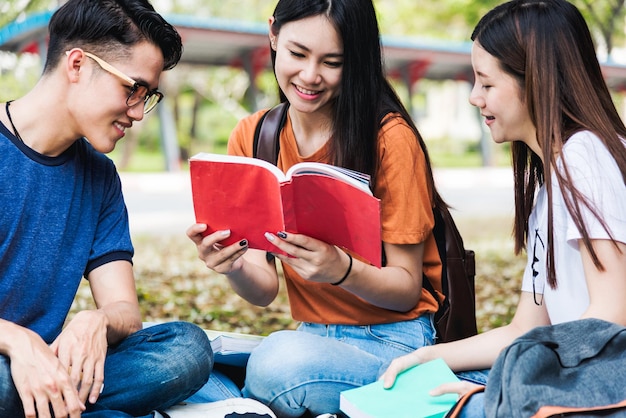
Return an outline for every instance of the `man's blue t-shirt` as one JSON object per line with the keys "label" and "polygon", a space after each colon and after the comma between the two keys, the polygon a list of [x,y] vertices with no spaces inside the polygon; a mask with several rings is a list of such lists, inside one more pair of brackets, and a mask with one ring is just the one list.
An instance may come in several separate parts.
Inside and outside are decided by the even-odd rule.
{"label": "man's blue t-shirt", "polygon": [[132,260],[133,251],[129,231],[127,210],[123,199],[120,180],[113,162],[109,158],[98,152],[83,138],[76,141],[71,147],[58,157],[50,157],[39,154],[22,143],[0,123],[0,222],[0,318],[10,321],[33,330],[50,344],[60,333],[82,277],[103,264],[117,260]]}

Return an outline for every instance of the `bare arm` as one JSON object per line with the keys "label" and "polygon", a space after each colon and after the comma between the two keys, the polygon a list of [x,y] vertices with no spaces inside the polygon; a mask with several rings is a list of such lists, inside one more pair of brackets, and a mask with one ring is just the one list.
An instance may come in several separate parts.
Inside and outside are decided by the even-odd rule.
{"label": "bare arm", "polygon": [[592,240],[592,244],[605,270],[601,271],[596,268],[588,251],[580,240],[579,244],[590,300],[589,306],[582,316],[584,318],[596,318],[620,324],[626,326],[626,270],[626,244],[622,243],[615,245],[610,240]]}
{"label": "bare arm", "polygon": [[[509,325],[480,334],[470,338],[450,343],[420,348],[412,353],[394,360],[383,376],[385,387],[391,387],[398,373],[412,366],[440,357],[455,371],[489,368],[492,366],[500,351],[512,343],[515,338],[536,327],[550,324],[545,306],[536,306],[532,294],[523,291],[515,315]],[[626,245],[619,243],[615,245],[607,240],[593,240],[592,243],[604,267],[604,271],[598,270],[593,263],[588,251],[580,242],[582,260],[590,296],[590,305],[581,318],[595,318],[626,325],[626,306],[623,301],[626,296],[626,281],[623,276],[626,271]]]}
{"label": "bare arm", "polygon": [[[385,252],[387,259],[387,266],[381,269],[354,259],[350,274],[340,285],[345,289],[374,305],[387,309],[403,312],[414,308],[420,299],[422,284],[422,272],[423,244],[397,245],[384,243]],[[283,239],[269,233],[268,238],[272,243],[292,256],[277,256],[282,262],[290,265],[303,279],[319,282],[333,283],[342,278],[349,266],[349,258],[343,251],[336,247],[303,235],[289,234]]]}
{"label": "bare arm", "polygon": [[96,269],[90,276],[92,289],[98,310],[79,312],[49,347],[35,332],[0,319],[0,352],[11,359],[11,374],[23,404],[26,417],[50,417],[50,406],[55,416],[80,417],[87,396],[92,404],[96,401],[103,383],[104,363],[108,342],[113,343],[141,327],[141,323],[135,290],[131,264],[123,260],[107,264]]}
{"label": "bare arm", "polygon": [[491,367],[502,349],[510,345],[512,341],[526,332],[538,326],[549,325],[549,319],[544,305],[538,306],[534,303],[533,294],[526,292],[522,292],[515,315],[510,324],[462,340],[422,347],[407,355],[395,359],[383,375],[385,387],[391,387],[399,373],[413,366],[441,357],[454,371],[479,370]]}
{"label": "bare arm", "polygon": [[0,353],[10,358],[11,377],[19,395],[27,418],[50,418],[50,407],[55,416],[78,418],[85,409],[84,403],[79,399],[78,391],[70,378],[67,368],[61,363],[52,350],[40,336],[30,330],[7,321],[0,319]]}
{"label": "bare arm", "polygon": [[245,241],[225,247],[221,246],[220,242],[230,235],[230,231],[218,231],[205,237],[201,234],[207,229],[205,224],[193,224],[187,231],[187,235],[196,245],[199,257],[205,264],[209,268],[217,273],[226,275],[233,290],[243,298],[254,305],[267,306],[273,301],[278,293],[279,287],[278,275],[274,261],[267,261],[265,251],[249,249]]}
{"label": "bare arm", "polygon": [[116,343],[132,333],[141,329],[142,325],[131,264],[126,261],[115,261],[99,267],[91,272],[88,277],[97,309],[79,312],[67,325],[51,346],[61,362],[66,366],[75,385],[80,388],[79,397],[84,401],[88,396],[91,403],[96,401],[100,392],[104,378],[104,363],[108,345]]}
{"label": "bare arm", "polygon": [[128,261],[116,261],[104,265],[92,271],[88,278],[96,306],[107,318],[107,340],[109,344],[114,344],[131,334],[141,329],[142,325],[132,266]]}

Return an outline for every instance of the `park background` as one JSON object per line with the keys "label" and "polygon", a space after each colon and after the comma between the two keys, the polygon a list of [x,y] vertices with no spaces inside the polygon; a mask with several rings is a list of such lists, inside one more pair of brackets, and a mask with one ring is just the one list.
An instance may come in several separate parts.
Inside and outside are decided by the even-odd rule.
{"label": "park background", "polygon": [[[279,101],[272,72],[266,69],[258,74],[254,88],[254,104],[250,99],[250,79],[242,69],[230,66],[179,65],[163,75],[160,88],[167,94],[161,105],[170,108],[174,119],[177,160],[173,166],[167,158],[156,111],[130,129],[111,156],[119,169],[128,206],[135,249],[134,265],[140,304],[146,321],[187,320],[206,328],[262,334],[297,325],[290,317],[284,284],[276,301],[266,308],[253,307],[231,291],[224,277],[210,272],[197,257],[195,247],[183,232],[194,221],[186,159],[197,152],[224,152],[229,133],[238,120],[258,108],[268,107]],[[472,80],[417,80],[409,86],[391,79],[399,94],[409,108],[429,148],[438,186],[449,203],[467,247],[476,251],[477,266],[476,287],[477,319],[479,330],[483,331],[510,322],[516,304],[526,255],[514,256],[512,239],[513,195],[508,144],[495,146],[468,100]],[[481,15],[500,2],[491,0],[374,0],[383,39],[392,37],[441,45],[458,45],[469,50],[469,34]],[[156,10],[165,15],[186,15],[234,26],[245,24],[262,27],[272,12],[276,0],[152,0]],[[622,65],[625,13],[623,0],[575,0],[593,30],[601,62]],[[14,99],[25,93],[38,79],[42,68],[41,56],[35,52],[12,53],[0,50],[0,101]],[[4,0],[0,6],[0,29],[43,11],[54,10],[63,1],[47,0]],[[87,283],[82,283],[71,312],[93,305]],[[620,87],[614,89],[615,103],[623,114],[624,96]]]}

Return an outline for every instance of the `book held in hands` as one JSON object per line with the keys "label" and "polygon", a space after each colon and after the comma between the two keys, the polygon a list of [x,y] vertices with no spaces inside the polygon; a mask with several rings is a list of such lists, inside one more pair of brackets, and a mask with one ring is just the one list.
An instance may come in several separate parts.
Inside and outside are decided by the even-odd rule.
{"label": "book held in hands", "polygon": [[418,365],[399,374],[394,385],[389,389],[385,389],[381,380],[361,387],[341,392],[340,397],[340,410],[351,418],[443,418],[452,408],[458,400],[458,394],[447,394],[439,396],[430,396],[429,391],[444,383],[458,382],[459,380],[442,359],[438,359]]}
{"label": "book held in hands", "polygon": [[247,239],[249,247],[275,253],[283,253],[264,237],[266,232],[275,233],[282,231],[306,235],[347,250],[374,266],[381,267],[381,240],[380,201],[372,195],[369,185],[369,176],[339,167],[321,163],[305,162],[294,165],[285,173],[271,163],[255,158],[206,153],[200,153],[190,158],[191,185],[196,222],[207,224],[207,234],[222,230],[231,230],[231,236],[220,243],[228,245]]}

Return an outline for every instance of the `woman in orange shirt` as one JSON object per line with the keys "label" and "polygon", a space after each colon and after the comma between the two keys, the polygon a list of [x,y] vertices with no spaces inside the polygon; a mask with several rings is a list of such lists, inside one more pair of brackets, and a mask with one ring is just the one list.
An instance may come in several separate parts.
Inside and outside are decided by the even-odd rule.
{"label": "woman in orange shirt", "polygon": [[[252,354],[247,365],[244,396],[258,399],[270,406],[280,417],[338,412],[340,392],[375,381],[392,359],[434,342],[433,314],[437,309],[437,300],[421,286],[424,275],[440,290],[441,265],[432,231],[434,223],[432,207],[443,203],[435,189],[426,148],[407,111],[386,79],[383,70],[379,31],[372,1],[280,0],[269,22],[269,37],[275,74],[280,90],[281,100],[289,103],[288,117],[280,136],[280,151],[277,166],[284,171],[302,161],[323,162],[356,170],[371,175],[373,194],[381,200],[382,244],[386,262],[379,270],[336,247],[307,236],[281,231],[267,231],[266,239],[291,256],[276,255],[283,267],[293,318],[301,323],[297,331],[279,331],[268,336]],[[230,234],[227,229],[202,237],[207,225],[196,224],[189,228],[188,235],[196,243],[200,257],[211,270],[225,274],[234,290],[250,303],[265,307],[275,299],[279,288],[279,280],[274,257],[269,262],[264,252],[247,248],[247,240],[225,247],[218,243]],[[253,157],[253,134],[264,109],[240,121],[229,138],[228,153]]]}

